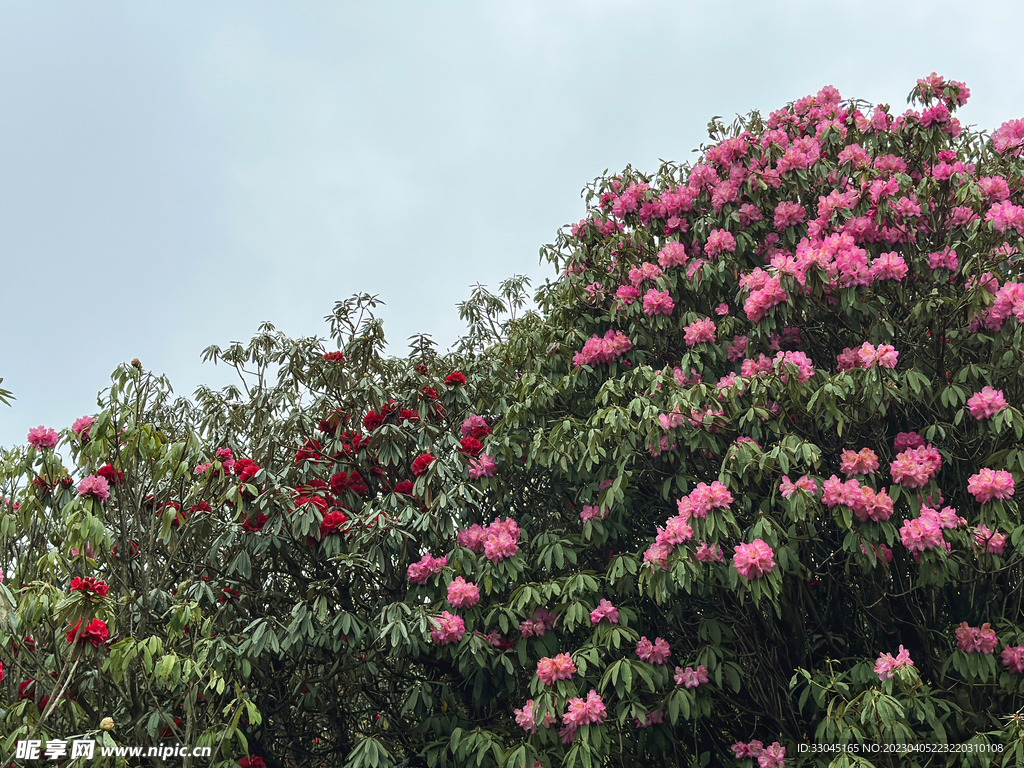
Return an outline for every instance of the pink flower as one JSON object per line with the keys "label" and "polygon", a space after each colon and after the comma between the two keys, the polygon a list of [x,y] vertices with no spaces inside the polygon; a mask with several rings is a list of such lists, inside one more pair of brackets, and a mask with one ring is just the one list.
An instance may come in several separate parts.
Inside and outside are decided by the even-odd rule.
{"label": "pink flower", "polygon": [[707,670],[704,665],[700,665],[695,669],[689,666],[684,669],[680,667],[676,667],[674,678],[677,685],[682,685],[686,688],[691,689],[710,682]]}
{"label": "pink flower", "polygon": [[629,278],[634,287],[639,288],[642,283],[649,280],[656,280],[663,275],[663,271],[659,266],[649,262],[643,262],[640,266],[629,269]]}
{"label": "pink flower", "polygon": [[724,558],[724,554],[718,544],[714,543],[710,545],[702,541],[695,552],[696,559],[701,562],[723,562]]}
{"label": "pink flower", "polygon": [[736,242],[734,236],[725,230],[717,229],[711,231],[704,249],[705,253],[712,258],[726,252],[734,252],[736,249]]}
{"label": "pink flower", "polygon": [[477,554],[482,554],[484,550],[484,541],[487,536],[487,530],[478,524],[474,524],[467,529],[460,532],[457,536],[457,543],[461,546],[465,547]]}
{"label": "pink flower", "polygon": [[659,709],[647,713],[643,722],[636,718],[634,721],[638,729],[648,728],[655,724],[662,724],[664,721],[664,711]]}
{"label": "pink flower", "polygon": [[563,717],[563,727],[560,732],[563,743],[568,743],[572,741],[578,728],[585,725],[598,724],[603,723],[606,713],[606,707],[598,693],[592,688],[585,699],[581,698],[570,698],[567,702],[567,710]]}
{"label": "pink flower", "polygon": [[688,347],[692,347],[699,343],[707,342],[712,344],[716,339],[716,327],[714,321],[709,318],[705,318],[694,322],[684,328],[684,340]]}
{"label": "pink flower", "polygon": [[580,514],[581,521],[585,522],[596,519],[600,520],[605,518],[607,514],[607,510],[596,505],[584,505]]}
{"label": "pink flower", "polygon": [[1024,143],[1024,119],[1018,119],[1005,122],[993,133],[992,140],[994,149],[1001,154],[1009,153],[1015,155],[1020,154]]}
{"label": "pink flower", "polygon": [[644,296],[643,303],[643,310],[646,315],[651,316],[663,315],[667,316],[672,314],[675,305],[670,295],[666,290],[660,292],[650,288]]}
{"label": "pink flower", "polygon": [[462,618],[445,611],[430,620],[433,625],[430,636],[434,642],[443,645],[460,642],[466,633],[464,621]]}
{"label": "pink flower", "polygon": [[570,679],[577,670],[569,654],[561,653],[552,658],[546,656],[537,663],[537,677],[546,685],[551,685],[557,681]]}
{"label": "pink flower", "polygon": [[789,498],[794,493],[799,490],[812,496],[816,494],[818,490],[818,486],[814,480],[808,476],[804,476],[794,483],[788,476],[783,476],[779,489],[783,498]]}
{"label": "pink flower", "polygon": [[617,290],[615,295],[619,302],[620,307],[629,306],[639,297],[640,293],[639,289],[630,285],[621,285]]}
{"label": "pink flower", "polygon": [[974,394],[967,402],[971,415],[978,420],[990,418],[1000,411],[1007,407],[1007,403],[1003,391],[994,389],[990,386],[985,386],[981,391]]}
{"label": "pink flower", "polygon": [[681,243],[673,241],[665,245],[658,253],[658,263],[665,269],[678,266],[684,266],[688,259],[684,245]]}
{"label": "pink flower", "polygon": [[903,258],[894,252],[881,253],[872,263],[869,272],[871,279],[876,281],[881,280],[889,280],[902,281],[906,276],[908,271],[908,267]]}
{"label": "pink flower", "polygon": [[485,453],[481,453],[477,458],[469,460],[469,474],[471,480],[477,480],[483,477],[494,477],[497,471],[496,464],[493,457]]}
{"label": "pink flower", "polygon": [[955,632],[958,648],[966,653],[979,652],[986,655],[993,653],[998,643],[998,639],[995,632],[989,623],[985,623],[980,627],[970,627],[966,622],[962,622]]}
{"label": "pink flower", "polygon": [[519,551],[518,542],[520,531],[515,519],[508,518],[503,522],[496,518],[494,522],[488,527],[486,536],[484,540],[483,551],[488,560],[492,562],[497,562],[513,556]]}
{"label": "pink flower", "polygon": [[1012,672],[1019,674],[1024,673],[1024,645],[1013,646],[1005,646],[1001,654],[1002,664]]}
{"label": "pink flower", "polygon": [[671,653],[669,644],[662,638],[656,638],[653,644],[645,635],[638,643],[636,647],[636,654],[642,660],[653,664],[660,665],[665,663]]}
{"label": "pink flower", "polygon": [[447,590],[447,598],[448,602],[451,606],[456,608],[471,607],[477,605],[480,601],[480,595],[477,585],[471,582],[467,582],[462,576],[458,576],[453,581],[449,583]]}
{"label": "pink flower", "polygon": [[1019,234],[1024,234],[1024,207],[1013,205],[1008,199],[991,205],[985,216],[985,221],[990,223],[999,233],[1004,233],[1008,230],[1013,229]]}
{"label": "pink flower", "polygon": [[92,475],[81,480],[77,488],[79,496],[91,496],[98,499],[102,502],[107,500],[110,495],[108,481],[99,475]]}
{"label": "pink flower", "polygon": [[840,471],[848,477],[856,475],[871,475],[879,469],[879,460],[874,451],[869,448],[864,448],[857,452],[850,450],[843,450],[840,465]]}
{"label": "pink flower", "polygon": [[900,432],[894,440],[894,450],[898,453],[911,449],[921,447],[925,445],[924,439],[918,434],[914,432]]}
{"label": "pink flower", "polygon": [[729,313],[729,305],[723,302],[716,307],[715,312],[718,316],[727,316]]}
{"label": "pink flower", "polygon": [[957,271],[958,265],[958,256],[955,250],[946,247],[942,252],[934,252],[928,255],[929,267],[933,270],[943,268],[953,272]]}
{"label": "pink flower", "polygon": [[811,359],[802,351],[781,351],[776,354],[774,361],[774,368],[780,375],[782,382],[788,382],[787,366],[794,366],[796,370],[796,379],[798,384],[804,384],[814,376],[815,371]]}
{"label": "pink flower", "polygon": [[806,210],[798,203],[790,201],[783,201],[776,206],[774,214],[774,224],[776,229],[782,231],[788,227],[793,226],[802,222],[806,219]]}
{"label": "pink flower", "polygon": [[934,515],[923,513],[917,518],[905,520],[900,531],[901,542],[911,552],[917,554],[945,545],[942,525],[938,518]]}
{"label": "pink flower", "polygon": [[880,680],[891,679],[897,669],[914,666],[914,662],[909,658],[909,652],[900,644],[898,656],[894,657],[888,653],[881,654],[877,660],[874,669]]}
{"label": "pink flower", "polygon": [[766,748],[757,756],[758,768],[784,768],[786,749],[778,742],[774,742]]}
{"label": "pink flower", "polygon": [[529,733],[534,734],[538,732],[538,728],[534,718],[534,707],[535,703],[533,699],[526,701],[521,709],[514,709],[515,719],[518,725]]}
{"label": "pink flower", "polygon": [[767,543],[760,539],[756,539],[749,544],[741,544],[734,547],[734,568],[748,580],[759,578],[773,570],[775,564],[773,551]]}
{"label": "pink flower", "polygon": [[624,354],[632,349],[631,341],[622,332],[609,329],[603,338],[594,335],[586,342],[582,350],[574,355],[573,362],[574,366],[590,365],[613,362]]}
{"label": "pink flower", "polygon": [[37,448],[43,448],[52,449],[56,447],[59,441],[59,435],[57,431],[43,426],[39,426],[29,430],[27,437],[28,444]]}
{"label": "pink flower", "polygon": [[898,454],[896,459],[890,464],[890,471],[895,482],[907,488],[923,488],[941,468],[941,454],[930,445],[922,447],[908,449]]}
{"label": "pink flower", "polygon": [[599,624],[601,620],[606,618],[612,624],[619,624],[619,612],[608,599],[601,599],[598,607],[593,610],[590,614],[590,618],[592,625]]}
{"label": "pink flower", "polygon": [[975,534],[975,542],[978,547],[985,549],[986,553],[1002,555],[1004,550],[1006,539],[1005,535],[996,531],[990,530],[986,525],[982,524],[977,527]]}
{"label": "pink flower", "polygon": [[1015,486],[1012,474],[1005,470],[994,470],[985,468],[968,479],[968,490],[979,503],[985,503],[995,499],[1004,500],[1014,496]]}
{"label": "pink flower", "polygon": [[74,421],[71,428],[77,434],[80,439],[84,440],[88,438],[91,426],[97,422],[96,418],[89,416],[83,416]]}
{"label": "pink flower", "polygon": [[423,555],[419,562],[411,564],[407,570],[407,576],[410,583],[422,585],[432,576],[440,573],[447,564],[447,560],[446,555],[436,559],[428,553]]}

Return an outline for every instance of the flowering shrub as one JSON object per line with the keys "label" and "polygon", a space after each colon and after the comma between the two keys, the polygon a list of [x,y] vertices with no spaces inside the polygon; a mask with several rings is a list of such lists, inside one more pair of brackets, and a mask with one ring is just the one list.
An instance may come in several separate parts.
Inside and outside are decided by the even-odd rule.
{"label": "flowering shrub", "polygon": [[98,413],[53,436],[39,431],[2,459],[3,599],[13,608],[0,626],[5,718],[16,737],[79,732],[82,712],[109,712],[125,741],[195,734],[227,763],[372,766],[699,765],[855,765],[847,757],[802,750],[809,743],[1000,744],[992,766],[1024,760],[1019,701],[1024,692],[1020,582],[1024,535],[1014,483],[1024,471],[1024,289],[1019,260],[1024,221],[1024,120],[1005,124],[990,138],[963,128],[954,115],[970,94],[965,85],[933,75],[916,84],[907,113],[843,100],[831,86],[771,113],[711,125],[712,142],[692,166],[667,164],[651,177],[630,169],[588,187],[586,217],[542,251],[558,271],[526,313],[525,281],[514,277],[495,296],[479,286],[459,310],[470,331],[449,356],[418,336],[406,358],[387,358],[370,296],[339,303],[329,320],[337,355],[315,339],[291,340],[264,326],[252,343],[206,353],[237,368],[247,387],[198,391],[195,405],[172,400],[166,384],[131,365],[119,369]]}

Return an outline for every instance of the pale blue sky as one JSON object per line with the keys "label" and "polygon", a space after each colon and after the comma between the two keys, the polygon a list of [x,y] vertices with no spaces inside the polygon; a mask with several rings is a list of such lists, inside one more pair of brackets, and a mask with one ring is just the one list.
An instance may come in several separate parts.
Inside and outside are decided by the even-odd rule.
{"label": "pale blue sky", "polygon": [[198,361],[204,346],[246,339],[267,319],[291,335],[326,335],[323,319],[336,300],[361,291],[380,294],[391,349],[400,354],[409,335],[426,331],[445,348],[462,329],[455,308],[473,282],[495,285],[513,272],[545,277],[536,254],[561,225],[583,217],[580,189],[605,169],[657,169],[659,159],[690,160],[711,116],[772,109],[833,83],[846,96],[891,103],[900,112],[916,79],[933,71],[968,83],[973,94],[960,119],[990,130],[1024,113],[1024,69],[1018,43],[1024,7],[1016,2],[730,2],[698,3],[619,0],[468,2],[0,2],[0,255],[4,269],[0,316],[0,375],[18,399],[12,408],[0,408],[0,444],[23,442],[30,426],[63,427],[95,408],[95,395],[118,363],[137,357],[188,395],[198,383],[224,384],[224,371]]}

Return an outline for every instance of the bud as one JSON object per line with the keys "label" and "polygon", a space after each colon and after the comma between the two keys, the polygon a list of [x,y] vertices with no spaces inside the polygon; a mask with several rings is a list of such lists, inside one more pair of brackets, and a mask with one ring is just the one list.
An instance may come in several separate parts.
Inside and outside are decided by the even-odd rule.
{"label": "bud", "polygon": [[142,367],[141,361],[138,358],[134,358],[131,362],[131,365],[135,368],[141,371]]}
{"label": "bud", "polygon": [[111,717],[106,717],[101,720],[100,728],[105,731],[109,731],[113,729],[115,724]]}

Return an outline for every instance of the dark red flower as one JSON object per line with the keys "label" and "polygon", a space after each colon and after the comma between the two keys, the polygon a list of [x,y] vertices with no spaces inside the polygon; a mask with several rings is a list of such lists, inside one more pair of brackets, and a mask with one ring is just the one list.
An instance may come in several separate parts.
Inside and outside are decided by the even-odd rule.
{"label": "dark red flower", "polygon": [[417,477],[423,474],[436,459],[435,457],[428,453],[419,456],[413,461],[411,470],[413,475]]}
{"label": "dark red flower", "polygon": [[255,464],[251,459],[243,458],[236,461],[233,468],[241,483],[246,483],[254,477],[259,472],[261,468]]}
{"label": "dark red flower", "polygon": [[397,483],[394,489],[394,493],[404,495],[412,495],[414,484],[412,481],[402,481]]}
{"label": "dark red flower", "polygon": [[416,365],[414,370],[418,373],[424,375],[428,375],[428,369],[426,365],[420,364],[421,365]]}
{"label": "dark red flower", "polygon": [[437,399],[437,393],[432,387],[426,386],[421,389],[421,395],[425,398],[431,400]]}
{"label": "dark red flower", "polygon": [[[130,540],[129,545],[130,559],[133,560],[137,558],[139,554],[139,547],[137,543]],[[111,550],[111,555],[113,559],[117,560],[119,559],[117,553],[118,545],[115,544]]]}
{"label": "dark red flower", "polygon": [[322,459],[322,445],[316,440],[308,439],[295,455],[295,462],[298,463],[308,460],[318,461]]}
{"label": "dark red flower", "polygon": [[306,504],[311,504],[317,508],[320,511],[321,515],[325,515],[328,510],[328,501],[321,496],[298,496],[295,500],[295,509]]}
{"label": "dark red flower", "polygon": [[467,436],[462,439],[460,443],[460,451],[474,457],[479,456],[483,449],[483,447],[479,440],[471,436]]}
{"label": "dark red flower", "polygon": [[76,625],[68,630],[66,638],[68,643],[78,642],[83,644],[88,642],[98,647],[109,639],[109,632],[106,623],[99,619],[94,618],[86,628],[80,630],[81,622],[80,618]]}
{"label": "dark red flower", "polygon": [[190,513],[203,512],[212,512],[212,507],[205,501],[200,501],[198,504],[194,505],[189,509]]}
{"label": "dark red flower", "polygon": [[340,410],[335,410],[325,418],[319,422],[318,429],[323,432],[334,433],[339,426],[348,423],[348,416]]}
{"label": "dark red flower", "polygon": [[323,359],[327,362],[344,362],[345,359],[343,353],[339,351],[333,351],[324,354]]}
{"label": "dark red flower", "polygon": [[400,413],[399,422],[405,421],[409,421],[414,423],[418,421],[419,415],[417,411],[407,409],[403,409]]}
{"label": "dark red flower", "polygon": [[238,761],[240,768],[266,768],[265,762],[261,757],[250,755],[250,756],[242,758]]}
{"label": "dark red flower", "polygon": [[241,595],[240,591],[230,588],[225,588],[221,590],[221,594],[218,601],[223,604],[231,602],[237,602]]}
{"label": "dark red flower", "polygon": [[19,687],[18,700],[35,700],[35,681],[31,679],[20,682]]}
{"label": "dark red flower", "polygon": [[180,510],[180,505],[174,502],[171,502],[164,505],[156,511],[156,515],[162,517],[163,512],[169,510],[173,515],[173,527],[177,528],[180,527],[181,523],[185,518],[184,514]]}
{"label": "dark red flower", "polygon": [[110,464],[106,464],[97,470],[97,474],[107,480],[110,485],[118,485],[123,484],[123,474],[121,471],[117,470]]}
{"label": "dark red flower", "polygon": [[107,597],[109,587],[104,581],[90,576],[82,578],[76,576],[70,583],[70,590],[82,592],[87,597],[91,597],[92,593],[102,597]]}
{"label": "dark red flower", "polygon": [[448,375],[445,380],[445,385],[451,386],[466,385],[466,376],[462,373],[457,371]]}
{"label": "dark red flower", "polygon": [[384,417],[376,411],[371,410],[371,411],[367,413],[363,420],[364,428],[368,431],[372,432],[384,422]]}
{"label": "dark red flower", "polygon": [[242,522],[242,529],[249,533],[261,531],[268,520],[268,518],[264,513],[260,513],[254,518],[248,518]]}
{"label": "dark red flower", "polygon": [[348,527],[341,528],[349,519],[344,513],[339,510],[335,510],[325,515],[321,523],[320,530],[320,535],[321,539],[335,532],[345,533]]}

